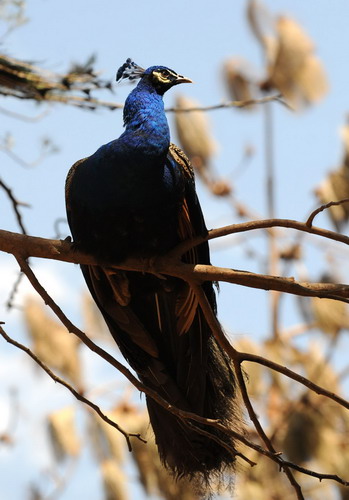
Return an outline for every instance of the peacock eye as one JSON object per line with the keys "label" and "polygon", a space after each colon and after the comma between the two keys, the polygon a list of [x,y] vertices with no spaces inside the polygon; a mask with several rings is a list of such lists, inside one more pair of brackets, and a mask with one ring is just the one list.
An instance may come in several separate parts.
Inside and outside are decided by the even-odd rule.
{"label": "peacock eye", "polygon": [[162,76],[167,77],[169,76],[169,72],[166,70],[162,70],[161,73]]}

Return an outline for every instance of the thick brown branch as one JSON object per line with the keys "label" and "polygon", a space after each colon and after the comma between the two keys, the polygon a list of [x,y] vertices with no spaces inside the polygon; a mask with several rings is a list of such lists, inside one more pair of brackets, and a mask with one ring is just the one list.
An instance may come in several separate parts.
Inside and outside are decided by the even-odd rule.
{"label": "thick brown branch", "polygon": [[[117,265],[110,263],[104,263],[121,269],[139,271],[160,274],[166,274],[188,280],[200,282],[207,280],[216,281],[224,281],[249,287],[267,290],[275,290],[302,296],[315,296],[345,301],[349,299],[349,286],[341,284],[299,283],[292,278],[276,277],[212,266],[200,265],[193,266],[182,262],[171,257],[162,257],[153,262],[135,259],[128,259],[121,264]],[[68,241],[54,240],[28,236],[0,230],[0,250],[15,255],[20,254],[24,259],[29,256],[82,264],[97,265],[103,264],[90,255],[77,251]],[[226,227],[214,231],[226,232]],[[250,223],[244,223],[245,230]],[[255,221],[262,227],[260,223],[265,221]],[[227,226],[231,229],[236,226]]]}

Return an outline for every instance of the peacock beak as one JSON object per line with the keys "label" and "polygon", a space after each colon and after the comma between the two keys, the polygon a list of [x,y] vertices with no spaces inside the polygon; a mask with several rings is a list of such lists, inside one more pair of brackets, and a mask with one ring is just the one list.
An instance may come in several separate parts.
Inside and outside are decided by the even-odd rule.
{"label": "peacock beak", "polygon": [[181,75],[177,75],[177,78],[172,82],[174,86],[175,85],[183,83],[192,83],[194,82],[190,79]]}

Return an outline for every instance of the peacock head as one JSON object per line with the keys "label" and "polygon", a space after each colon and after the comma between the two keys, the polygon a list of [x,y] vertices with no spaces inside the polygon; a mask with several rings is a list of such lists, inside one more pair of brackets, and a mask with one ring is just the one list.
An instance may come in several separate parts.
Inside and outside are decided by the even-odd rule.
{"label": "peacock head", "polygon": [[162,95],[173,86],[183,83],[192,83],[192,80],[188,78],[178,74],[174,71],[164,66],[152,66],[145,70],[135,63],[129,58],[119,69],[116,76],[116,81],[119,82],[125,79],[132,81],[137,79],[141,79],[143,83],[154,88],[158,94]]}

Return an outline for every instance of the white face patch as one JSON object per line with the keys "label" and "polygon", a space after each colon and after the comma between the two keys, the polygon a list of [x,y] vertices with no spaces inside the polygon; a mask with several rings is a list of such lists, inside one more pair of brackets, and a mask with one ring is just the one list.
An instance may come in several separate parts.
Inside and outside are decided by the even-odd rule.
{"label": "white face patch", "polygon": [[174,80],[178,78],[177,74],[171,70],[167,69],[163,70],[153,72],[153,76],[158,82],[163,84],[170,83]]}

